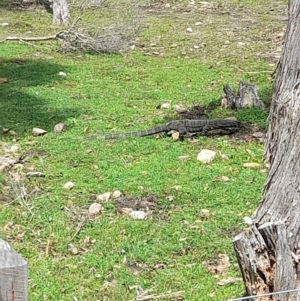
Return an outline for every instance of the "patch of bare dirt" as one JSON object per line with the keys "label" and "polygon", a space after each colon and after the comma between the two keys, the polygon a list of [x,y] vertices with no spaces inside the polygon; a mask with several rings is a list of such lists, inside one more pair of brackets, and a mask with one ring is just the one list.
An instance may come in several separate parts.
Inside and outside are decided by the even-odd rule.
{"label": "patch of bare dirt", "polygon": [[[161,56],[168,56],[173,55],[185,57],[196,57],[206,61],[221,60],[236,56],[247,59],[252,56],[258,57],[272,64],[276,63],[280,55],[282,40],[284,29],[287,23],[287,6],[286,1],[274,1],[268,0],[263,3],[255,3],[251,6],[240,3],[238,4],[233,1],[222,1],[206,2],[186,1],[171,3],[168,1],[151,1],[146,5],[139,6],[146,19],[146,31],[155,32],[158,36],[148,35],[152,38],[141,38],[140,43],[142,49],[148,55]],[[171,21],[174,24],[168,26]]]}
{"label": "patch of bare dirt", "polygon": [[143,197],[131,196],[123,196],[119,198],[115,201],[115,207],[118,213],[119,212],[124,212],[124,210],[129,209],[136,211],[141,210],[146,211],[144,212],[152,211],[157,208],[157,199],[153,194],[149,193],[147,195]]}

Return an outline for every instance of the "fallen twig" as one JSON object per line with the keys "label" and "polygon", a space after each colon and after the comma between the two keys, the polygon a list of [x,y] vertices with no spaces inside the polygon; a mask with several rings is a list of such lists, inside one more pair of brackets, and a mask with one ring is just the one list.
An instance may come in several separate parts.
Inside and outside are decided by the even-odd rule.
{"label": "fallen twig", "polygon": [[149,295],[145,295],[143,294],[138,296],[133,300],[136,301],[141,301],[154,300],[162,298],[180,298],[184,292],[185,291],[176,291],[178,292],[167,293],[157,294]]}
{"label": "fallen twig", "polygon": [[4,41],[41,41],[57,39],[59,35],[62,32],[60,32],[54,35],[47,36],[41,37],[6,37]]}

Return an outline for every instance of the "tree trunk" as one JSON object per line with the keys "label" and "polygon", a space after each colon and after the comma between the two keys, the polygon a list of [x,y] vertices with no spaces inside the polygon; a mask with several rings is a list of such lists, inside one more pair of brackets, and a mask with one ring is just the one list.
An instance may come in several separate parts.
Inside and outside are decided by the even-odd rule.
{"label": "tree trunk", "polygon": [[[263,190],[263,195],[258,207],[253,216],[253,223],[248,232],[240,233],[234,240],[233,244],[244,280],[247,294],[251,295],[268,293],[296,288],[300,288],[300,267],[298,263],[300,256],[300,132],[300,0],[289,0],[289,18],[282,53],[276,71],[272,101],[268,123],[267,139],[265,145],[264,156],[270,163],[270,171]],[[258,300],[300,300],[299,295],[284,294],[261,298]]]}
{"label": "tree trunk", "polygon": [[0,239],[0,301],[28,301],[28,272],[27,263],[16,251],[12,249],[8,243]]}
{"label": "tree trunk", "polygon": [[67,0],[53,0],[53,25],[58,25],[62,24],[67,25],[69,24],[71,18],[70,17]]}

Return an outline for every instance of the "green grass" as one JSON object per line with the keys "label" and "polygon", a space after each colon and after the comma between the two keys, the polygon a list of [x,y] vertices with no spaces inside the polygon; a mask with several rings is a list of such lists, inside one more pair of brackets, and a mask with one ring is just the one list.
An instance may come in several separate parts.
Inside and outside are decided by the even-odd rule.
{"label": "green grass", "polygon": [[[243,294],[243,283],[219,287],[214,276],[205,271],[202,261],[213,259],[216,254],[225,253],[230,257],[231,266],[227,274],[218,279],[240,275],[234,266],[236,260],[231,243],[233,237],[244,229],[243,217],[251,215],[259,201],[265,176],[261,171],[244,168],[242,163],[251,162],[261,163],[262,145],[254,142],[248,143],[225,137],[200,137],[196,143],[174,141],[169,138],[135,138],[113,141],[91,141],[86,139],[85,129],[89,128],[89,133],[115,133],[146,129],[164,122],[174,115],[172,110],[156,109],[157,105],[168,102],[185,106],[219,104],[223,85],[227,83],[236,88],[240,80],[257,84],[262,98],[266,103],[270,102],[272,91],[270,76],[272,68],[269,57],[257,56],[257,44],[233,54],[231,48],[219,53],[221,37],[217,23],[203,28],[203,32],[191,38],[184,32],[188,22],[168,17],[168,21],[155,14],[145,18],[150,25],[139,34],[140,43],[145,43],[147,49],[140,48],[125,55],[61,54],[55,42],[37,43],[38,48],[31,45],[12,42],[0,43],[0,77],[7,77],[10,82],[0,85],[0,127],[13,129],[17,134],[17,142],[21,147],[20,154],[31,149],[44,151],[48,156],[44,158],[32,157],[22,171],[37,170],[45,174],[46,178],[26,180],[27,191],[38,186],[42,192],[25,202],[0,203],[0,233],[29,263],[29,300],[36,300],[82,300],[132,300],[137,294],[129,286],[140,285],[145,289],[154,289],[151,293],[183,290],[186,301],[210,300],[213,293],[213,300],[224,300]],[[95,220],[90,220],[82,226],[81,231],[74,237],[83,215],[94,201],[90,196],[117,189],[128,195],[144,195],[150,191],[158,198],[158,208],[149,219],[138,221],[116,213],[112,200],[103,204],[104,212]],[[0,29],[0,37],[27,32],[21,24],[30,19],[30,25],[40,35],[53,33],[57,29],[45,26],[50,17],[40,13],[33,23],[30,12],[9,10],[7,16],[10,27]],[[255,124],[265,129],[268,110],[249,109],[236,112],[218,108],[209,113],[215,119],[234,115],[242,122]],[[181,54],[200,38],[201,34],[212,38],[203,53]],[[204,165],[196,160],[198,152],[205,147],[218,153],[212,164]],[[149,49],[152,40],[166,48],[163,56],[152,55]],[[53,133],[53,126],[59,122],[65,122],[69,130],[60,134]],[[31,137],[32,127],[41,127],[49,132],[44,137]],[[130,261],[142,264],[145,269],[137,275],[127,266]],[[11,145],[16,143],[11,137],[2,135],[1,144]],[[210,216],[206,219],[201,218],[200,209],[210,209]],[[276,32],[281,25],[272,20],[270,32]],[[62,188],[69,180],[76,185],[69,191]],[[266,38],[260,49],[271,47],[271,42]],[[75,256],[70,250],[71,242],[80,252]],[[5,186],[5,174],[0,174],[0,188]],[[182,162],[177,157],[188,154],[190,160]],[[261,9],[251,5],[252,1],[247,1],[247,9]],[[176,31],[183,23],[187,24],[182,32]],[[104,285],[116,279],[115,286]],[[218,15],[216,22],[227,22]],[[226,175],[230,180],[226,182],[219,179]],[[58,76],[59,71],[66,72],[66,77]],[[181,48],[168,47],[176,42]],[[238,1],[231,1],[230,7],[235,7]],[[221,154],[227,155],[229,160],[222,160]],[[262,16],[260,27],[266,27]],[[157,268],[157,264],[164,264],[164,268]],[[256,24],[251,30],[259,31]],[[180,6],[184,2],[172,1]]]}

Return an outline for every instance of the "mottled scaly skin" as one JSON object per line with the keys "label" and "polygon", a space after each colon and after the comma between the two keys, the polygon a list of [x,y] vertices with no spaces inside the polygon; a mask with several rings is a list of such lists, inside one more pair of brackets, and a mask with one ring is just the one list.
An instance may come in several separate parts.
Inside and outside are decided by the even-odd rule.
{"label": "mottled scaly skin", "polygon": [[237,121],[228,119],[224,120],[200,120],[196,119],[194,120],[186,119],[181,120],[176,120],[147,130],[127,133],[119,134],[115,134],[100,136],[91,136],[91,139],[116,139],[132,137],[141,137],[153,135],[160,133],[167,133],[172,130],[179,132],[179,136],[189,135],[193,133],[202,133],[204,136],[208,131],[215,130],[225,130],[231,128],[239,128],[239,122]]}

